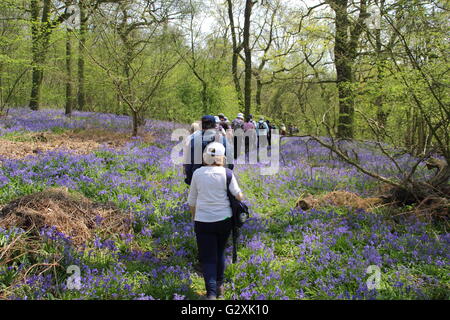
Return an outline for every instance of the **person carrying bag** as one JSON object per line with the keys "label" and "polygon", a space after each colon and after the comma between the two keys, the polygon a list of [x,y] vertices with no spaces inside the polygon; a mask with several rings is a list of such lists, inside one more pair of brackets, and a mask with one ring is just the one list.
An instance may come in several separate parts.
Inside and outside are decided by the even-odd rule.
{"label": "person carrying bag", "polygon": [[195,230],[199,258],[205,283],[206,293],[207,299],[212,300],[223,295],[223,286],[225,266],[225,249],[230,235],[235,225],[233,215],[232,204],[230,196],[238,201],[242,201],[244,196],[241,191],[235,177],[224,166],[226,165],[225,148],[220,142],[212,142],[206,146],[203,155],[203,166],[193,172],[188,199]]}

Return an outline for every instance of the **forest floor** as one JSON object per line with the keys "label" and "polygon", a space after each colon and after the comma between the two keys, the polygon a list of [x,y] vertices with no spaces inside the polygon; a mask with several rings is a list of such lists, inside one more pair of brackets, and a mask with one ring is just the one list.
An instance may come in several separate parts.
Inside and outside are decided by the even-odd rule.
{"label": "forest floor", "polygon": [[[143,129],[143,138],[130,138],[130,117],[77,111],[72,118],[65,118],[61,110],[43,110],[31,113],[28,109],[11,110],[9,119],[0,119],[0,142],[17,144],[0,158],[0,299],[199,299],[204,293],[204,284],[198,269],[195,235],[186,201],[189,188],[184,184],[182,167],[171,162],[172,148],[180,142],[171,140],[172,131],[185,125],[149,119]],[[399,208],[381,207],[370,200],[382,187],[377,182],[337,159],[315,142],[307,139],[291,139],[280,146],[282,159],[278,172],[273,175],[261,175],[262,165],[237,164],[234,170],[251,210],[251,220],[242,228],[237,263],[232,264],[228,247],[225,291],[225,299],[450,299],[450,236],[448,224],[418,217],[407,213],[412,211],[410,207]],[[369,143],[350,145],[358,154],[362,165],[387,177],[396,177],[398,169]],[[121,228],[113,218],[108,233],[102,226],[114,211],[118,217],[130,217],[131,228]],[[80,285],[74,288],[68,269],[74,266],[79,267]],[[425,179],[431,174],[423,163],[416,170],[417,178]],[[407,168],[416,160],[407,154],[396,161]],[[304,210],[298,206],[300,199],[311,200],[312,209]],[[61,148],[67,141],[80,142],[80,146],[69,144],[73,151]],[[75,223],[77,215],[83,215],[83,225]],[[76,230],[84,230],[86,237],[80,237]],[[40,154],[32,151],[39,147],[44,148]]]}
{"label": "forest floor", "polygon": [[[88,154],[103,147],[119,149],[128,143],[132,141],[131,135],[128,135],[110,130],[100,129],[89,129],[85,130],[75,129],[67,129],[53,132],[51,131],[19,133],[15,132],[4,136],[0,136],[0,157],[15,159],[22,159],[28,156],[34,156],[37,154],[60,150],[70,152],[76,154]],[[152,135],[148,133],[142,137],[144,142],[149,143],[153,140]]]}

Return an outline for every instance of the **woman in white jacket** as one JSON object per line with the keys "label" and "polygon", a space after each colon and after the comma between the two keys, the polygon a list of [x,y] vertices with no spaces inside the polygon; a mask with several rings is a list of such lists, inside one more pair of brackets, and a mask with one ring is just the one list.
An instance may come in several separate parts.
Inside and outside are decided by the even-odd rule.
{"label": "woman in white jacket", "polygon": [[[229,199],[227,193],[226,170],[224,166],[226,162],[225,155],[225,148],[221,143],[213,142],[206,146],[203,155],[204,166],[196,170],[193,175],[188,200],[195,226],[195,230],[200,262],[202,266],[203,276],[204,276],[207,299],[213,300],[223,295],[223,285],[225,266],[225,248],[232,229],[231,216],[232,218],[232,211]],[[229,188],[232,195],[242,202],[243,196],[236,179],[233,174]]]}

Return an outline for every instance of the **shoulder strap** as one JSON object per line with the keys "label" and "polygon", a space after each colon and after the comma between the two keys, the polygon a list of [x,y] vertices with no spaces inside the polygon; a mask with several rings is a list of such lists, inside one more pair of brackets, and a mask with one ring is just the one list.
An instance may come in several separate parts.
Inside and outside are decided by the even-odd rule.
{"label": "shoulder strap", "polygon": [[233,172],[232,174],[232,170],[228,168],[225,168],[226,172],[226,180],[227,192],[230,193],[230,189],[229,189],[232,178]]}
{"label": "shoulder strap", "polygon": [[195,151],[195,137],[193,136],[192,135],[190,143],[191,151],[191,164],[193,165],[195,160],[193,159],[195,159],[194,155]]}
{"label": "shoulder strap", "polygon": [[[239,231],[234,222],[234,212],[232,218],[232,241],[233,245],[232,252],[232,262],[235,263],[237,262],[237,253],[238,243]],[[233,197],[229,189],[233,174],[232,170],[226,167],[227,192],[228,196],[230,200],[230,204],[233,211],[232,197]]]}

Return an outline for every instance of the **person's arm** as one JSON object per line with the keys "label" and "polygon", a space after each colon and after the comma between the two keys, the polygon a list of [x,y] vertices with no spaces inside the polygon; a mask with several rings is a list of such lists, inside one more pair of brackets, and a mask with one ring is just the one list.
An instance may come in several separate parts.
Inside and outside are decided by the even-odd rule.
{"label": "person's arm", "polygon": [[194,174],[192,178],[190,189],[188,197],[188,204],[190,208],[190,210],[192,221],[193,221],[195,217],[196,205],[198,195],[197,184],[197,175]]}
{"label": "person's arm", "polygon": [[242,201],[244,200],[244,195],[241,190],[237,182],[237,180],[233,174],[230,184],[230,186],[229,188],[231,193],[237,200]]}
{"label": "person's arm", "polygon": [[196,207],[194,206],[188,206],[190,207],[191,217],[191,221],[194,221],[195,217],[195,215]]}
{"label": "person's arm", "polygon": [[192,135],[190,135],[185,139],[184,143],[183,152],[183,164],[186,165],[191,163],[190,147],[190,143],[191,141]]}

